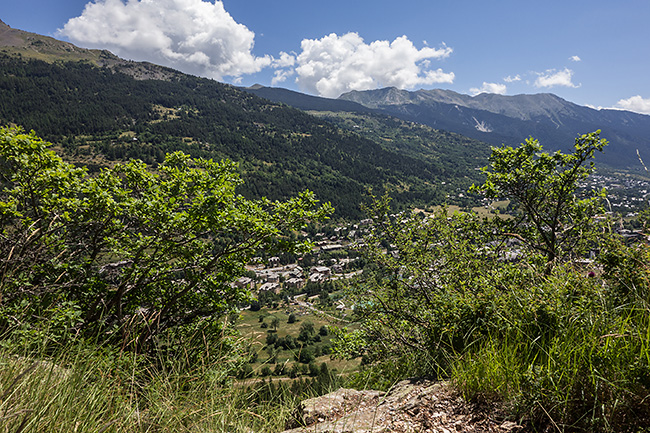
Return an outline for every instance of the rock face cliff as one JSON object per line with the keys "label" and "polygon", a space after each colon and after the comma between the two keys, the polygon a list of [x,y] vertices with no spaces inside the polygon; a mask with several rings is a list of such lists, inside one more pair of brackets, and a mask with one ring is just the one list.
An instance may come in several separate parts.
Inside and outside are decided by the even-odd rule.
{"label": "rock face cliff", "polygon": [[377,391],[342,389],[323,396],[304,401],[288,424],[285,433],[304,433],[308,432],[331,433],[444,432],[511,432],[522,431],[522,426],[505,419],[496,408],[490,408],[468,403],[445,383],[425,380],[405,380],[397,384],[387,393]]}

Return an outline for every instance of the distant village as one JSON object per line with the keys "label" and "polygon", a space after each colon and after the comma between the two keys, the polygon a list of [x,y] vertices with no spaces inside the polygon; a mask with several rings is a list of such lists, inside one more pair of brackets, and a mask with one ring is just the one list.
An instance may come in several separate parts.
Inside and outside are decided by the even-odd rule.
{"label": "distant village", "polygon": [[617,213],[625,217],[636,217],[641,209],[647,208],[649,204],[650,194],[650,183],[647,179],[634,178],[629,176],[625,176],[621,178],[611,175],[605,175],[593,174],[589,178],[584,186],[598,190],[605,188],[607,192],[608,212]]}
{"label": "distant village", "polygon": [[[355,224],[339,225],[324,232],[312,233],[311,237],[315,243],[309,256],[313,259],[307,267],[302,257],[291,263],[283,263],[281,257],[276,256],[265,258],[257,257],[247,265],[248,275],[240,278],[233,283],[236,287],[244,288],[261,298],[266,294],[280,296],[288,293],[292,296],[285,296],[288,302],[295,304],[307,303],[309,305],[318,300],[319,295],[311,295],[304,289],[309,285],[320,285],[328,282],[351,278],[363,271],[353,263],[357,260],[355,249],[367,233],[371,220],[365,219]],[[606,212],[602,218],[618,214],[620,224],[614,228],[620,235],[633,241],[642,236],[642,231],[623,227],[623,221],[635,218],[640,210],[648,207],[650,196],[650,182],[644,179],[627,176],[621,178],[614,175],[593,174],[581,187],[596,190],[607,189]],[[516,259],[519,253],[514,245],[505,259]],[[342,310],[346,307],[339,301],[335,307]],[[302,232],[302,237],[309,237],[308,233]],[[486,201],[485,208],[492,208]]]}
{"label": "distant village", "polygon": [[[320,295],[309,296],[303,289],[310,285],[319,285],[332,281],[344,279],[349,279],[363,272],[353,265],[357,259],[354,248],[360,244],[360,240],[368,232],[367,228],[371,220],[365,219],[355,224],[341,225],[333,228],[330,233],[319,232],[312,236],[314,243],[312,251],[308,254],[314,263],[307,267],[303,262],[303,257],[298,258],[297,262],[283,264],[281,258],[277,256],[266,258],[256,257],[245,267],[249,272],[249,276],[241,277],[233,283],[236,287],[248,289],[259,297],[268,294],[295,293],[288,301],[293,304],[308,303],[316,301]],[[340,302],[335,307],[342,311],[346,306]],[[301,231],[301,236],[308,237],[308,233]]]}

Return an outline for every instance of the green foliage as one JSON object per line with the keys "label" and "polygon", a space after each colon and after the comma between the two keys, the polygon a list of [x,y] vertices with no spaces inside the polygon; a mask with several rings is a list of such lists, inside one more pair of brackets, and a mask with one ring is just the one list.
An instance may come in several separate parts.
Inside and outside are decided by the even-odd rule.
{"label": "green foliage", "polygon": [[485,183],[479,187],[473,186],[473,190],[483,193],[488,198],[505,198],[513,201],[518,208],[517,218],[507,222],[507,232],[544,256],[548,265],[552,266],[554,262],[581,255],[594,239],[594,216],[603,211],[602,202],[604,191],[587,193],[580,197],[578,193],[579,183],[587,178],[593,170],[593,159],[596,151],[602,151],[607,142],[599,137],[600,131],[579,136],[575,141],[574,152],[567,154],[558,151],[552,154],[545,153],[537,140],[530,138],[516,148],[508,147],[492,148],[491,165],[482,170],[487,176]]}
{"label": "green foliage", "polygon": [[304,364],[309,364],[314,362],[315,358],[314,349],[310,346],[305,346],[300,349],[296,355],[296,360]]}
{"label": "green foliage", "polygon": [[[650,250],[644,242],[629,246],[613,235],[594,236],[587,226],[593,220],[600,196],[577,199],[578,185],[592,170],[584,166],[604,144],[594,133],[578,138],[574,155],[545,154],[533,139],[518,149],[494,150],[492,168],[483,190],[493,196],[507,194],[518,201],[521,213],[516,220],[482,219],[472,214],[448,214],[444,209],[432,215],[392,213],[385,198],[376,200],[367,212],[373,223],[361,251],[370,264],[349,294],[360,325],[350,334],[334,328],[336,353],[361,357],[364,369],[351,379],[355,385],[388,387],[394,380],[414,375],[450,378],[466,398],[501,402],[531,430],[584,431],[644,431],[650,428],[647,399],[650,394]],[[514,254],[522,245],[512,242],[513,237],[544,254],[542,268],[536,255]],[[599,253],[596,262],[568,260],[579,256],[587,244]]]}
{"label": "green foliage", "polygon": [[191,432],[199,431],[222,432],[281,431],[303,392],[314,394],[316,383],[305,386],[302,392],[294,394],[276,388],[273,395],[261,400],[259,392],[243,387],[224,387],[222,380],[231,358],[227,356],[197,362],[189,369],[184,361],[171,363],[164,369],[153,369],[144,356],[108,348],[99,348],[85,342],[78,342],[64,347],[56,356],[46,360],[31,359],[5,350],[0,350],[0,387],[2,391],[0,432],[23,432],[27,433],[75,431],[80,432],[126,432],[130,433],[158,431]]}
{"label": "green foliage", "polygon": [[[379,144],[385,149],[409,157],[426,160],[433,168],[430,182],[436,185],[436,195],[433,200],[438,203],[451,202],[463,205],[474,204],[474,197],[467,195],[458,198],[458,191],[464,191],[474,182],[481,180],[481,174],[474,169],[488,161],[489,149],[485,143],[443,130],[436,130],[422,124],[405,121],[394,117],[372,113],[347,112],[309,111],[312,115],[329,120],[337,126],[354,132]],[[401,194],[405,195],[426,194],[425,189],[415,183],[404,192],[400,187],[391,192],[393,198],[399,201]],[[423,201],[424,205],[431,204]]]}
{"label": "green foliage", "polygon": [[[390,214],[387,198],[376,201],[374,207],[367,209],[372,220],[371,235],[366,237],[362,252],[372,264],[352,294],[355,304],[355,311],[365,322],[362,332],[367,343],[369,360],[391,354],[396,356],[414,351],[433,356],[432,362],[444,369],[448,353],[459,350],[488,334],[499,323],[491,311],[484,308],[494,289],[494,283],[510,270],[510,265],[495,266],[505,246],[494,234],[492,225],[471,214],[449,214],[443,209],[425,218],[403,214]],[[359,350],[358,344],[353,344],[354,352]]]}
{"label": "green foliage", "polygon": [[179,152],[167,156],[156,172],[149,171],[143,162],[133,161],[106,169],[94,176],[61,160],[36,136],[15,128],[0,130],[0,178],[3,188],[0,199],[3,272],[0,287],[3,309],[16,309],[24,301],[29,301],[32,316],[68,301],[82,312],[74,327],[79,331],[105,335],[135,347],[150,343],[153,336],[168,329],[189,325],[205,317],[220,318],[249,297],[246,291],[229,284],[245,272],[244,266],[260,248],[300,251],[309,245],[290,241],[285,235],[310,221],[324,218],[332,211],[328,205],[318,206],[313,194],[307,191],[285,202],[273,202],[267,199],[249,200],[234,192],[240,182],[234,163],[191,158]]}
{"label": "green foliage", "polygon": [[[547,298],[541,303],[522,290],[512,294],[521,299],[521,313],[511,312],[513,327],[506,333],[490,336],[489,340],[458,358],[453,367],[452,377],[456,385],[469,398],[488,398],[509,402],[521,418],[538,427],[552,424],[562,431],[640,431],[648,426],[648,407],[642,402],[650,393],[650,366],[648,354],[650,344],[648,308],[628,310],[629,304],[622,304],[609,291],[612,275],[605,274],[603,279],[587,276],[574,270],[556,268],[550,277],[539,282],[537,288]],[[548,330],[538,338],[530,331],[541,325]],[[540,305],[544,307],[545,315],[539,315]],[[535,306],[527,307],[533,301]]]}
{"label": "green foliage", "polygon": [[540,273],[526,261],[510,262],[501,260],[504,251],[491,238],[494,228],[489,220],[483,221],[468,215],[436,215],[426,218],[398,215],[392,220],[387,209],[382,220],[378,213],[365,252],[375,267],[351,292],[361,326],[356,332],[340,334],[335,346],[339,354],[361,357],[366,369],[351,379],[356,385],[385,387],[401,378],[414,375],[450,378],[468,399],[486,399],[507,402],[517,416],[535,428],[555,424],[560,430],[617,431],[621,429],[647,427],[648,412],[644,400],[650,393],[650,307],[647,302],[650,284],[648,276],[649,251],[646,245],[627,246],[614,238],[602,245],[604,268],[601,276],[596,265],[585,269],[569,264],[554,266],[550,273]]}
{"label": "green foliage", "polygon": [[279,318],[275,317],[274,316],[271,320],[271,327],[272,327],[274,331],[276,331],[280,323],[280,322]]}
{"label": "green foliage", "polygon": [[298,337],[296,338],[300,341],[307,343],[311,342],[315,335],[314,324],[310,321],[306,321],[301,324]]}

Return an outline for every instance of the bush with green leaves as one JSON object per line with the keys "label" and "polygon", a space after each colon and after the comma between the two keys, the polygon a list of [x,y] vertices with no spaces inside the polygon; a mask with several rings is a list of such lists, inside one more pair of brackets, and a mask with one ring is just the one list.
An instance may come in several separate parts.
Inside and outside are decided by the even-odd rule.
{"label": "bush with green leaves", "polygon": [[311,343],[315,333],[314,325],[312,321],[307,321],[302,323],[299,330],[299,334],[297,340],[301,341],[307,344]]}
{"label": "bush with green leaves", "polygon": [[363,354],[365,362],[369,363],[389,357],[415,356],[429,375],[440,369],[444,375],[449,357],[504,327],[500,318],[493,303],[503,288],[497,283],[505,278],[524,284],[529,275],[518,275],[514,270],[518,265],[503,261],[507,244],[496,235],[494,225],[472,214],[459,213],[451,214],[443,209],[425,218],[415,215],[391,213],[387,197],[376,201],[368,211],[372,221],[362,250],[370,264],[349,294],[356,317],[364,324],[355,333],[338,340],[338,349],[353,355]]}
{"label": "bush with green leaves", "polygon": [[[531,430],[586,431],[644,431],[650,427],[650,295],[650,249],[644,242],[630,246],[594,222],[601,194],[578,198],[578,184],[590,173],[592,153],[605,145],[595,133],[578,138],[574,154],[544,154],[533,139],[528,141],[519,149],[507,149],[493,153],[493,171],[483,190],[518,200],[520,208],[515,218],[483,218],[467,213],[449,214],[444,208],[429,215],[392,212],[386,198],[376,199],[367,212],[372,224],[360,250],[370,265],[348,293],[359,325],[351,332],[334,328],[336,353],[352,357],[361,356],[364,369],[351,382],[387,387],[405,376],[421,375],[448,378],[468,398],[504,402]],[[595,261],[577,260],[588,247],[599,253]]]}
{"label": "bush with green leaves", "polygon": [[531,137],[518,147],[493,147],[489,166],[482,169],[487,178],[483,185],[472,187],[472,191],[479,192],[491,199],[511,199],[517,211],[514,219],[504,221],[503,233],[521,240],[526,246],[543,256],[549,270],[556,262],[569,257],[579,257],[588,247],[593,246],[594,236],[598,234],[592,217],[604,212],[603,203],[605,191],[578,191],[580,185],[594,170],[594,156],[596,151],[602,151],[607,144],[607,140],[601,139],[600,130],[582,135],[576,138],[573,152],[565,153],[558,151],[552,153],[544,152],[541,144]]}
{"label": "bush with green leaves", "polygon": [[261,248],[299,252],[309,247],[308,242],[292,242],[287,234],[311,221],[322,220],[332,212],[329,204],[319,205],[313,194],[307,191],[285,202],[273,202],[267,199],[249,200],[236,193],[241,181],[232,162],[195,159],[179,152],[168,155],[155,171],[138,160],[116,165],[91,176],[86,170],[64,162],[41,139],[18,128],[5,128],[0,130],[0,247],[2,272],[0,295],[5,327],[15,326],[10,317],[22,308],[27,321],[66,302],[76,305],[81,314],[71,328],[81,333],[98,336],[138,349],[153,342],[155,336],[169,329],[183,327],[204,319],[224,317],[237,306],[250,300],[247,290],[234,287],[231,282],[246,272],[244,266]]}

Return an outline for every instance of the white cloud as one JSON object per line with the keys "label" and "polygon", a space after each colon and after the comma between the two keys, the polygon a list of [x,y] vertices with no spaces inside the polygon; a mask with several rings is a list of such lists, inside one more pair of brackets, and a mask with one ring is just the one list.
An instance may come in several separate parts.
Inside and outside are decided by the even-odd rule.
{"label": "white cloud", "polygon": [[537,87],[553,87],[558,86],[571,87],[573,88],[580,87],[572,82],[573,71],[567,68],[560,71],[552,70],[548,70],[544,73],[538,73],[538,76],[534,84]]}
{"label": "white cloud", "polygon": [[294,75],[295,71],[292,69],[288,70],[279,70],[275,71],[274,76],[271,81],[271,85],[274,86],[281,83],[285,82],[288,78]]}
{"label": "white cloud", "polygon": [[293,67],[295,64],[296,59],[294,55],[289,54],[285,52],[280,52],[280,58],[278,59],[274,59],[273,64],[274,67],[279,68]]}
{"label": "white cloud", "polygon": [[226,76],[238,77],[243,74],[256,73],[273,62],[271,56],[257,57],[252,54],[255,34],[245,26],[236,22],[225,10],[222,1],[184,0],[126,0],[97,0],[86,5],[80,17],[70,19],[59,32],[76,44],[92,48],[108,49],[120,56],[135,60],[144,60],[172,67],[188,73],[220,79]]}
{"label": "white cloud", "polygon": [[444,46],[438,49],[427,47],[418,50],[406,36],[397,37],[393,42],[377,40],[368,44],[356,33],[348,33],[341,36],[333,33],[320,39],[304,39],[301,44],[301,51],[296,57],[296,67],[288,73],[296,73],[296,81],[303,91],[329,97],[336,97],[345,92],[353,90],[364,90],[392,86],[400,88],[412,88],[419,85],[428,85],[436,83],[452,83],[455,77],[453,72],[446,73],[441,69],[430,69],[430,60],[447,58],[452,52],[452,48]]}
{"label": "white cloud", "polygon": [[627,99],[622,99],[617,102],[616,107],[617,108],[644,114],[650,114],[650,99],[643,99],[640,95],[636,95]]}
{"label": "white cloud", "polygon": [[568,59],[574,62],[580,62],[581,60],[581,58],[579,56],[575,55],[572,56]]}
{"label": "white cloud", "polygon": [[502,94],[501,95],[505,94],[507,90],[507,86],[504,84],[483,82],[481,88],[471,88],[470,91],[473,95],[477,95],[482,93]]}
{"label": "white cloud", "polygon": [[520,79],[522,79],[520,75],[517,75],[513,76],[509,76],[504,78],[504,81],[508,83],[517,82],[522,80]]}

